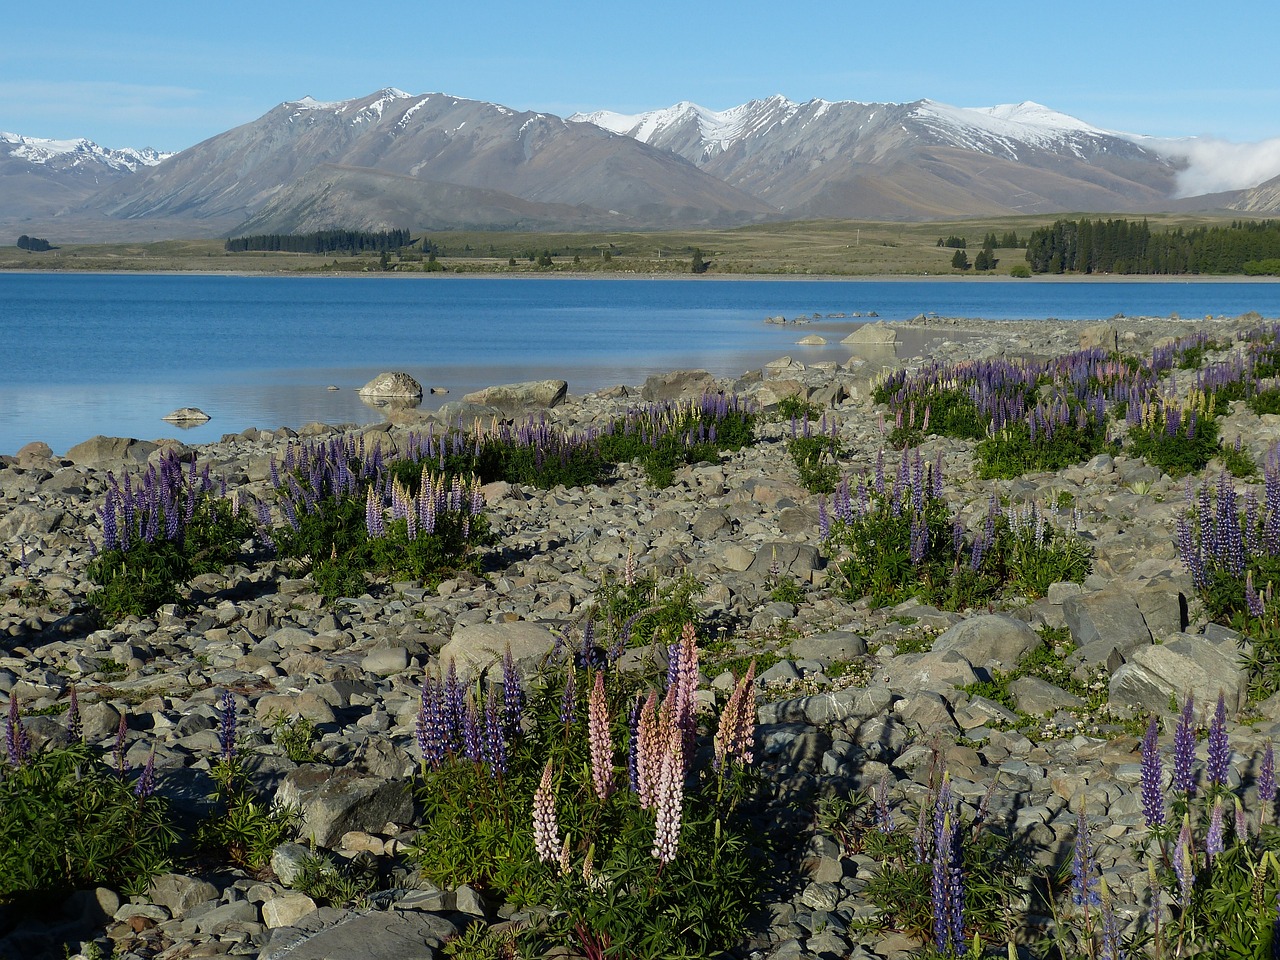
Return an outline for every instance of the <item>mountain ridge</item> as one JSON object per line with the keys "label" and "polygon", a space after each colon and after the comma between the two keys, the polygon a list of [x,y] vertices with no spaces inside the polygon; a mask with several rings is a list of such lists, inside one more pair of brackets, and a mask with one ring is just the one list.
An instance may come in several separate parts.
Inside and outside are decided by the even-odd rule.
{"label": "mountain ridge", "polygon": [[1108,131],[1034,101],[966,109],[927,99],[898,104],[814,99],[800,103],[777,94],[716,112],[689,101],[635,115],[600,111],[565,118],[442,93],[415,94],[388,86],[362,97],[323,102],[308,96],[282,102],[255,119],[174,154],[101,148],[88,141],[51,141],[0,133],[0,188],[0,224],[77,223],[104,233],[184,229],[201,236],[358,226],[363,228],[618,229],[731,226],[767,220],[814,219],[922,220],[1086,210],[1115,213],[1212,207],[1259,214],[1280,211],[1280,191],[1264,182],[1188,200],[1177,196],[1195,144]]}

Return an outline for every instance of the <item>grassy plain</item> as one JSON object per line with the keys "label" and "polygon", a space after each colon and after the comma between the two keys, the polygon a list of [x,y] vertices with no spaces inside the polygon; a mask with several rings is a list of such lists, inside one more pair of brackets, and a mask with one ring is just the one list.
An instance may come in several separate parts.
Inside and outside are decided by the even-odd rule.
{"label": "grassy plain", "polygon": [[[936,246],[939,237],[965,236],[971,261],[988,232],[1001,236],[1012,230],[1021,238],[1057,219],[1105,218],[1148,219],[1154,230],[1230,223],[1232,216],[1172,214],[1086,214],[1080,213],[921,223],[858,221],[812,221],[763,224],[737,228],[634,233],[437,232],[423,235],[437,246],[439,267],[450,273],[528,274],[587,273],[638,275],[687,273],[695,247],[712,263],[708,274],[848,276],[885,276],[960,275],[951,265],[954,249]],[[310,273],[382,273],[377,255],[342,257],[273,252],[226,253],[221,239],[62,245],[49,252],[33,253],[11,246],[0,247],[0,270],[58,270],[127,272]],[[1012,265],[1025,262],[1023,249],[996,249],[997,269],[973,276],[1007,276]],[[405,259],[392,256],[388,265],[391,272],[421,272],[429,264],[411,255]],[[550,252],[553,263],[549,268],[534,262],[543,251]]]}

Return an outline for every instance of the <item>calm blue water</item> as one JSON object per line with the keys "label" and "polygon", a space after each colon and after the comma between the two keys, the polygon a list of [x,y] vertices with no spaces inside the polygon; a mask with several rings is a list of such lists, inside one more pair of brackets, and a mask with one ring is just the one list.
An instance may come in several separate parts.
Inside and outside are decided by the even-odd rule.
{"label": "calm blue water", "polygon": [[[648,374],[683,367],[701,367],[731,376],[787,353],[803,360],[847,359],[847,348],[798,346],[793,341],[814,331],[836,341],[857,322],[829,320],[802,328],[765,325],[764,317],[876,311],[883,320],[901,320],[923,313],[996,319],[1101,319],[1116,315],[1234,315],[1250,310],[1280,318],[1280,283],[976,281],[619,280],[472,278],[352,278],[0,274],[0,452],[12,452],[31,440],[45,440],[58,452],[96,433],[209,441],[251,425],[267,428],[311,422],[371,422],[382,418],[359,401],[353,390],[384,369],[404,370],[426,385],[449,389],[449,399],[487,384],[548,377],[567,379],[574,394],[617,383],[639,384]],[[183,432],[159,420],[170,409],[198,405],[214,418],[208,425]]]}

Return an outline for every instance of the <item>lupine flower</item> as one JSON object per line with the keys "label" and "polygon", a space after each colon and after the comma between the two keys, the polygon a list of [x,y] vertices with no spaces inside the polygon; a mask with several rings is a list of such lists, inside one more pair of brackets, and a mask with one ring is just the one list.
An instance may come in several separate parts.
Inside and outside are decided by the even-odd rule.
{"label": "lupine flower", "polygon": [[880,833],[887,835],[892,834],[895,828],[893,815],[888,800],[888,774],[884,772],[879,782],[875,797],[875,824]]}
{"label": "lupine flower", "polygon": [[739,679],[722,712],[718,728],[713,740],[713,767],[719,773],[728,761],[736,757],[743,765],[752,762],[755,718],[754,685],[756,662],[753,658],[744,677]]}
{"label": "lupine flower", "polygon": [[935,946],[939,953],[958,954],[964,950],[963,922],[963,881],[957,825],[958,810],[952,795],[949,774],[944,774],[934,808],[934,853],[931,886]]}
{"label": "lupine flower", "polygon": [[1220,693],[1214,716],[1209,729],[1208,748],[1207,777],[1210,785],[1226,786],[1227,781],[1228,766],[1230,749],[1226,727],[1226,710],[1224,693]]}
{"label": "lupine flower", "polygon": [[629,737],[628,750],[628,781],[629,789],[634,793],[639,793],[640,786],[639,771],[639,758],[640,754],[639,745],[639,725],[641,710],[641,702],[637,699],[633,704],[629,713],[628,722]]}
{"label": "lupine flower", "polygon": [[76,687],[73,683],[69,689],[69,703],[67,712],[66,731],[66,739],[68,743],[73,745],[83,740],[83,730],[81,714]]}
{"label": "lupine flower", "polygon": [[134,788],[134,793],[140,800],[144,801],[153,795],[155,787],[155,772],[154,768],[155,756],[155,749],[152,747],[142,772]]}
{"label": "lupine flower", "polygon": [[1239,797],[1233,797],[1235,818],[1234,829],[1235,842],[1240,843],[1245,843],[1248,839],[1248,827],[1247,820],[1244,809]]}
{"label": "lupine flower", "polygon": [[676,723],[668,722],[663,724],[665,728],[654,797],[655,817],[655,835],[652,856],[664,865],[672,861],[676,855],[682,819],[685,767],[682,732]]}
{"label": "lupine flower", "polygon": [[1122,948],[1120,935],[1112,898],[1104,877],[1100,880],[1101,888],[1102,919],[1101,926],[1101,949],[1100,960],[1124,960],[1125,955]]}
{"label": "lupine flower", "polygon": [[474,699],[469,693],[466,697],[463,715],[462,732],[463,754],[467,760],[478,764],[482,759],[482,739],[481,724]]}
{"label": "lupine flower", "polygon": [[1185,910],[1190,904],[1190,897],[1194,876],[1191,848],[1191,831],[1189,818],[1184,816],[1183,824],[1178,837],[1173,858],[1173,865],[1178,885],[1178,906]]}
{"label": "lupine flower", "polygon": [[1165,823],[1164,797],[1162,787],[1162,765],[1159,753],[1158,738],[1158,722],[1156,717],[1152,716],[1142,742],[1141,785],[1142,806],[1146,824],[1149,829],[1160,827]]}
{"label": "lupine flower", "polygon": [[520,732],[520,723],[525,703],[525,695],[515,663],[511,647],[508,642],[503,659],[503,708],[505,729],[508,740],[512,739]]}
{"label": "lupine flower", "polygon": [[438,770],[443,764],[449,750],[447,726],[444,715],[443,691],[440,682],[432,677],[425,677],[423,683],[419,711],[415,727],[415,733],[421,755],[425,766],[432,770]]}
{"label": "lupine flower", "polygon": [[482,746],[482,755],[491,777],[504,776],[507,772],[507,749],[503,713],[498,700],[498,687],[490,684],[484,712],[484,736]]}
{"label": "lupine flower", "polygon": [[1194,697],[1188,693],[1175,730],[1174,743],[1174,766],[1172,788],[1185,794],[1188,798],[1194,795],[1195,785],[1192,769],[1197,738],[1194,727],[1193,719]]}
{"label": "lupine flower", "polygon": [[1077,823],[1077,835],[1072,869],[1073,879],[1072,902],[1077,906],[1097,906],[1100,901],[1098,892],[1095,888],[1093,851],[1085,809],[1085,804],[1082,798],[1079,809]]}
{"label": "lupine flower", "polygon": [[588,696],[588,729],[593,788],[599,801],[604,802],[613,790],[613,748],[610,733],[603,672],[596,670],[594,684]]}
{"label": "lupine flower", "polygon": [[659,738],[657,711],[657,694],[651,690],[639,713],[635,738],[636,748],[636,775],[638,799],[642,809],[649,809],[654,806],[660,759],[661,745]]}
{"label": "lupine flower", "polygon": [[224,690],[219,709],[220,721],[218,739],[221,751],[221,758],[224,763],[228,763],[234,758],[236,750],[236,706],[234,698],[229,690]]}
{"label": "lupine flower", "polygon": [[573,725],[576,716],[576,703],[577,697],[576,693],[575,672],[572,663],[570,663],[566,675],[565,684],[561,699],[559,717],[562,724],[567,728]]}
{"label": "lupine flower", "polygon": [[121,714],[119,721],[113,752],[116,774],[123,777],[129,768],[129,763],[125,756],[126,750],[126,740],[127,728],[125,715]]}
{"label": "lupine flower", "polygon": [[1258,787],[1260,806],[1260,823],[1265,824],[1274,809],[1277,787],[1275,773],[1274,750],[1272,742],[1268,741],[1263,757],[1258,778]]}
{"label": "lupine flower", "polygon": [[6,729],[6,746],[10,764],[15,767],[23,767],[30,752],[30,743],[29,738],[21,721],[17,697],[11,690],[9,699]]}
{"label": "lupine flower", "polygon": [[535,851],[541,863],[555,863],[561,847],[554,795],[552,789],[552,763],[547,761],[539,786],[534,793],[533,804],[533,829]]}
{"label": "lupine flower", "polygon": [[1206,835],[1205,844],[1206,857],[1210,860],[1224,851],[1224,815],[1221,797],[1215,799],[1211,815],[1209,828]]}

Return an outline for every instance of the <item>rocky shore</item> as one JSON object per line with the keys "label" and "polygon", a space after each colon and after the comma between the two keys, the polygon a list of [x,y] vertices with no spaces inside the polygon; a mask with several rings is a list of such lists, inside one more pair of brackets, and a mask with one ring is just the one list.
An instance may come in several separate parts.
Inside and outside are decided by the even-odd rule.
{"label": "rocky shore", "polygon": [[[1206,711],[1223,692],[1231,711],[1231,782],[1251,785],[1264,744],[1280,735],[1280,700],[1245,708],[1244,638],[1206,621],[1174,543],[1185,487],[1139,459],[1109,454],[1058,472],[988,482],[973,475],[973,443],[931,438],[921,450],[944,464],[945,498],[966,520],[982,515],[993,494],[1014,503],[1074,504],[1094,569],[1081,585],[1058,583],[1043,599],[953,614],[912,602],[883,610],[844,600],[832,586],[820,547],[818,500],[801,486],[784,442],[787,424],[763,424],[761,442],[720,462],[682,468],[669,489],[651,490],[638,467],[624,465],[609,486],[543,491],[496,482],[483,491],[499,544],[484,559],[484,577],[461,575],[429,590],[414,582],[387,584],[327,607],[305,573],[285,562],[264,561],[197,578],[182,603],[103,629],[86,601],[89,539],[99,540],[107,472],[137,470],[167,450],[207,465],[233,489],[266,491],[271,460],[294,441],[339,435],[342,425],[247,431],[201,446],[98,437],[58,457],[37,443],[0,463],[0,697],[18,697],[35,747],[58,736],[70,685],[78,689],[88,741],[110,746],[124,717],[128,762],[140,769],[154,746],[158,790],[182,815],[199,816],[209,804],[220,695],[233,692],[255,787],[303,809],[299,839],[377,869],[394,882],[358,907],[325,907],[290,886],[302,847],[284,844],[264,872],[183,872],[161,877],[144,898],[104,889],[80,892],[40,917],[0,911],[0,957],[87,956],[173,960],[187,957],[332,958],[434,957],[472,921],[503,923],[513,911],[472,889],[439,890],[416,879],[402,852],[416,839],[410,783],[419,763],[414,734],[422,678],[441,659],[481,645],[542,649],[595,602],[601,582],[634,555],[642,571],[665,578],[687,574],[700,582],[703,613],[733,653],[777,656],[758,678],[757,756],[775,797],[770,815],[794,828],[795,846],[779,853],[775,873],[787,879],[734,957],[904,957],[921,945],[899,933],[866,930],[869,858],[847,851],[817,822],[817,797],[873,787],[886,777],[895,805],[924,796],[933,755],[944,756],[955,793],[971,813],[986,797],[988,817],[1025,840],[1040,867],[1068,859],[1081,803],[1086,804],[1100,866],[1129,929],[1143,921],[1147,880],[1129,842],[1141,833],[1139,742],[1131,718],[1162,714],[1166,751],[1172,730],[1171,700],[1191,692]],[[729,383],[688,371],[586,396],[555,394],[554,407],[522,409],[511,391],[446,407],[443,416],[537,412],[568,429],[600,424],[639,401],[700,394],[709,388],[745,394],[767,410],[798,393],[837,419],[845,472],[869,470],[887,442],[868,387],[880,368],[983,357],[1049,357],[1092,344],[1143,353],[1168,338],[1206,329],[1226,339],[1256,318],[1118,318],[1103,324],[919,319],[903,326],[928,346],[928,356],[900,356],[876,336],[847,363],[809,367],[784,359]],[[1044,645],[1045,625],[1070,635],[1075,673],[1109,692],[1107,709],[1095,710],[1061,687],[1028,677],[1011,687],[1020,711],[1045,720],[1031,737],[1007,706],[961,690]],[[1280,417],[1256,417],[1241,405],[1222,422],[1225,443],[1238,437],[1259,463],[1280,437]],[[314,722],[320,763],[297,765],[271,736],[279,715]],[[360,432],[394,450],[423,420],[408,413]],[[703,671],[722,697],[731,685],[708,656]],[[795,580],[798,602],[772,597],[779,577]],[[1046,921],[1025,908],[1023,937],[1034,938]]]}

